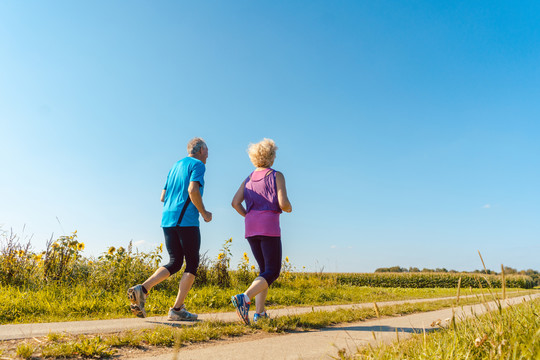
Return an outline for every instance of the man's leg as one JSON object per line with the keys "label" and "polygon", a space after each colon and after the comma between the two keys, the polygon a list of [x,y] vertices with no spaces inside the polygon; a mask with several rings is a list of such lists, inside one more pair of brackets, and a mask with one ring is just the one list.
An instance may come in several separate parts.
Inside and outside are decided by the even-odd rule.
{"label": "man's leg", "polygon": [[181,279],[179,286],[179,291],[177,296],[176,301],[173,307],[175,309],[180,309],[184,303],[186,297],[193,284],[195,279],[195,275],[188,273],[184,272]]}
{"label": "man's leg", "polygon": [[131,303],[131,311],[138,317],[146,317],[146,313],[144,308],[146,299],[150,290],[156,285],[164,280],[182,268],[183,257],[184,257],[180,243],[178,231],[176,228],[163,228],[166,246],[170,257],[170,263],[157,269],[154,274],[150,277],[142,284],[136,285],[127,290],[127,296]]}
{"label": "man's leg", "polygon": [[199,227],[180,227],[180,241],[183,251],[186,263],[186,267],[179,285],[179,290],[176,301],[173,308],[178,309],[183,305],[186,297],[194,282],[199,262],[199,257],[200,243],[201,241]]}
{"label": "man's leg", "polygon": [[146,291],[149,292],[153,287],[169,277],[170,276],[170,272],[165,267],[161,267],[156,270],[154,274],[150,277],[142,284]]}
{"label": "man's leg", "polygon": [[180,232],[178,227],[171,227],[169,228],[163,228],[165,240],[165,245],[169,255],[170,260],[168,264],[157,269],[154,274],[150,277],[142,284],[146,291],[148,292],[155,286],[173,274],[179,271],[183,264],[184,253],[180,241]]}

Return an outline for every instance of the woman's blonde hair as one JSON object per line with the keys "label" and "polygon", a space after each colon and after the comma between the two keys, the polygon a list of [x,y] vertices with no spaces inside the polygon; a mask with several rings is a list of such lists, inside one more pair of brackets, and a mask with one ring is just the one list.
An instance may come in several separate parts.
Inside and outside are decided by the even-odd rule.
{"label": "woman's blonde hair", "polygon": [[264,138],[263,140],[255,144],[250,144],[247,151],[250,159],[254,166],[259,167],[268,168],[272,165],[276,155],[276,151],[278,148],[275,144],[275,142],[271,139]]}

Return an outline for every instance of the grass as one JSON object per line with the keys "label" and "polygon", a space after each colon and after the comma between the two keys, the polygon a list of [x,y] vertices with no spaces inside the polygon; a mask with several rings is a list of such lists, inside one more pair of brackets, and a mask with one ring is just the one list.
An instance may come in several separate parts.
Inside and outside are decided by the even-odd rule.
{"label": "grass", "polygon": [[22,343],[17,346],[16,350],[16,354],[17,356],[22,358],[27,359],[31,358],[35,350],[33,346],[25,343]]}
{"label": "grass", "polygon": [[[153,347],[180,347],[208,341],[260,333],[269,333],[312,330],[330,326],[336,324],[364,320],[380,316],[394,316],[436,310],[456,305],[456,299],[450,299],[441,301],[418,303],[413,303],[391,306],[380,306],[376,309],[370,308],[341,309],[334,311],[313,311],[309,313],[299,315],[283,316],[266,320],[262,320],[256,324],[248,326],[238,323],[227,323],[219,321],[208,321],[197,323],[192,326],[173,327],[169,326],[160,326],[152,329],[133,331],[127,331],[115,334],[105,335],[71,336],[52,333],[40,340],[34,338],[35,344],[29,344],[25,341],[20,341],[17,350],[24,345],[31,348],[34,358],[44,357],[59,358],[77,356],[100,358],[112,357],[120,351],[133,348],[146,349]],[[478,297],[460,299],[460,304],[470,304],[482,302],[482,297]],[[13,351],[8,348],[0,348],[7,353]]]}
{"label": "grass", "polygon": [[54,342],[46,345],[41,349],[41,357],[50,358],[80,357],[101,358],[109,358],[113,356],[115,352],[110,346],[106,344],[100,336],[98,336],[91,338],[82,338],[77,341],[73,342],[58,343]]}
{"label": "grass", "polygon": [[[91,289],[82,285],[68,287],[58,285],[36,290],[23,290],[10,286],[0,286],[0,324],[87,320],[132,317],[124,290],[115,292]],[[327,286],[323,283],[319,284],[310,281],[310,286],[284,286],[271,289],[267,301],[268,307],[304,306],[340,304],[442,297],[455,296],[455,289],[436,288],[432,289],[378,288],[341,285]],[[206,286],[192,289],[186,301],[186,306],[192,311],[200,313],[231,311],[230,296],[242,290],[238,289],[222,289],[216,286]],[[149,316],[164,315],[176,298],[176,292],[165,290],[154,290],[148,299],[146,309]],[[468,289],[469,294],[479,294],[482,289]]]}
{"label": "grass", "polygon": [[342,359],[365,359],[376,360],[405,359],[415,360],[426,359],[527,359],[540,359],[540,300],[534,300],[522,304],[511,306],[480,316],[476,315],[460,322],[452,322],[449,327],[425,336],[421,334],[414,335],[408,340],[378,347],[369,347],[360,349],[356,354],[346,354],[342,352],[338,355]]}

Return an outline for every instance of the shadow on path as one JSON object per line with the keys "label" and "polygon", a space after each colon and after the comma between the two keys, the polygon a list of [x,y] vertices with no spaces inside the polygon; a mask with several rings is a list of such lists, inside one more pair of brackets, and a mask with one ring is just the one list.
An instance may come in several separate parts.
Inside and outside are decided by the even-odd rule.
{"label": "shadow on path", "polygon": [[[368,332],[392,332],[415,333],[423,333],[424,329],[419,328],[405,327],[397,327],[378,325],[372,326],[358,326],[346,327],[348,326],[327,328],[325,328],[320,330],[324,332],[331,331],[348,331],[353,332],[351,331]],[[425,331],[426,333],[433,332],[437,330],[437,328],[426,328]]]}
{"label": "shadow on path", "polygon": [[157,321],[145,321],[148,323],[159,325],[168,326],[178,328],[189,326],[193,326],[194,325],[202,322],[201,320],[191,321],[159,321],[155,320]]}

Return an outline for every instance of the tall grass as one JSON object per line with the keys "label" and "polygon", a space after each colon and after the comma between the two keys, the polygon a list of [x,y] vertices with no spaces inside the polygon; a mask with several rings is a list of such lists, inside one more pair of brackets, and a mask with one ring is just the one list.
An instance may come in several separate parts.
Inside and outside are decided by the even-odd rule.
{"label": "tall grass", "polygon": [[[123,290],[149,277],[162,262],[163,244],[149,252],[140,252],[134,249],[130,241],[127,247],[110,247],[98,257],[84,257],[82,253],[86,245],[79,241],[76,231],[68,236],[61,236],[57,240],[48,242],[45,250],[40,252],[33,251],[30,242],[22,242],[15,234],[0,234],[0,285],[9,285],[27,289],[39,289],[48,286],[83,284],[87,287],[106,291]],[[282,273],[273,287],[289,286],[294,283],[296,287],[309,287],[313,278],[318,282],[323,281],[329,286],[342,285],[383,287],[424,288],[455,288],[461,278],[461,286],[476,288],[491,286],[499,288],[503,286],[503,277],[492,275],[448,273],[394,273],[334,274],[295,272],[287,256],[282,265]],[[257,269],[245,252],[236,269],[231,269],[231,260],[232,254],[230,250],[232,239],[228,239],[224,243],[219,255],[213,260],[202,254],[199,269],[194,287],[215,286],[226,288],[234,288],[246,286],[257,276]],[[505,286],[513,288],[532,288],[534,284],[530,276],[514,275],[505,277]],[[176,290],[182,271],[159,285],[157,289]]]}
{"label": "tall grass", "polygon": [[[42,289],[29,291],[10,286],[0,286],[0,324],[105,319],[132,317],[124,288],[117,291],[108,291],[91,288],[81,284],[69,287],[61,285],[47,286]],[[306,306],[336,304],[367,303],[394,300],[402,300],[424,298],[446,297],[455,295],[455,289],[419,289],[358,287],[337,285],[329,286],[324,282],[318,282],[314,278],[308,282],[313,286],[307,287],[307,281],[302,284],[306,287],[284,286],[274,288],[268,293],[267,306],[271,308],[290,306]],[[186,306],[192,311],[200,313],[231,311],[230,298],[231,294],[242,291],[244,288],[223,288],[216,286],[203,286],[192,289],[186,300]],[[146,304],[148,316],[165,315],[168,309],[174,302],[177,294],[175,290],[152,290]],[[479,294],[481,289],[467,289],[466,294]]]}
{"label": "tall grass", "polygon": [[534,300],[526,303],[499,309],[497,311],[480,316],[477,315],[459,322],[452,322],[449,328],[442,329],[427,336],[420,334],[415,335],[409,340],[381,346],[375,348],[371,347],[362,348],[355,354],[348,355],[341,353],[341,359],[366,359],[375,360],[408,359],[414,360],[427,359],[446,359],[450,360],[473,359],[520,359],[527,360],[540,358],[540,300]]}
{"label": "tall grass", "polygon": [[[126,298],[126,289],[143,281],[151,275],[163,260],[163,244],[148,252],[140,252],[133,248],[131,243],[124,247],[110,247],[97,257],[83,257],[85,244],[79,241],[76,231],[71,234],[48,242],[45,250],[40,252],[33,251],[30,242],[21,241],[15,234],[0,234],[0,323],[39,322],[124,317],[131,316]],[[434,290],[434,288],[448,288],[455,279],[446,274],[336,274],[296,272],[287,256],[282,263],[282,274],[273,285],[267,300],[270,307],[305,305],[336,304],[444,296],[452,295],[451,291]],[[206,312],[230,310],[229,295],[243,290],[257,275],[257,269],[245,253],[235,269],[231,268],[231,239],[227,239],[217,257],[212,259],[203,254],[194,287],[186,301],[186,306],[198,312]],[[146,307],[147,313],[151,315],[162,315],[174,301],[182,271],[153,288]],[[468,276],[464,274],[462,286],[473,288],[482,285],[483,277]],[[527,278],[519,278],[513,283],[510,277],[506,277],[506,286],[513,287],[529,287]],[[489,282],[497,286],[499,278],[491,277]]]}

